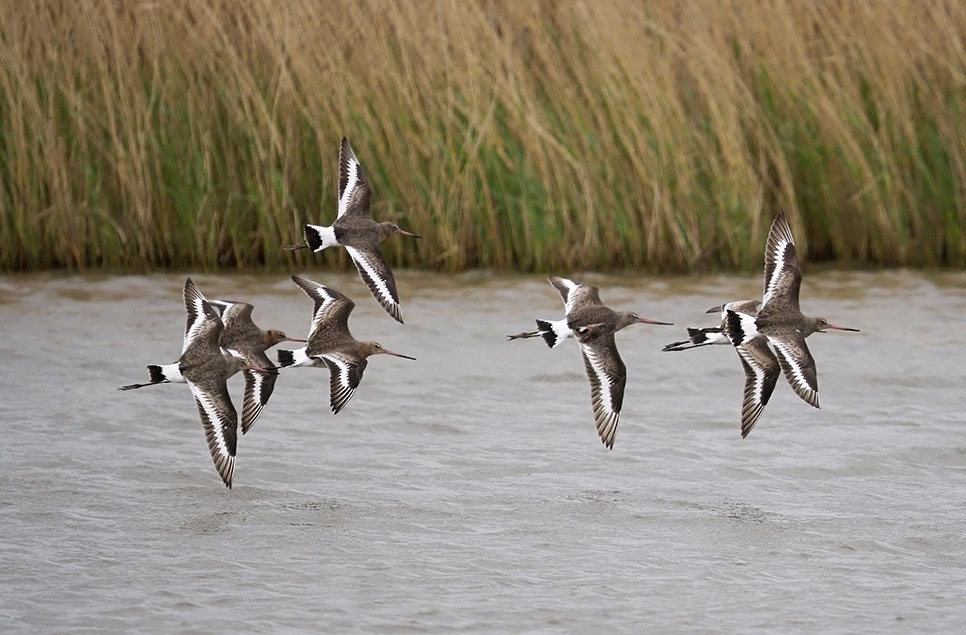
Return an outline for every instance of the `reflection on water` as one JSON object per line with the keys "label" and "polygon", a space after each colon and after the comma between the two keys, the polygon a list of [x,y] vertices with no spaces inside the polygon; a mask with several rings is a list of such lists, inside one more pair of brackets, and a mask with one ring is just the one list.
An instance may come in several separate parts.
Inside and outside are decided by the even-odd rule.
{"label": "reflection on water", "polygon": [[[551,351],[539,340],[504,342],[504,335],[532,328],[534,317],[559,319],[563,305],[545,279],[476,272],[453,276],[397,271],[406,326],[389,319],[354,274],[305,273],[355,298],[352,334],[416,356],[416,363],[373,357],[355,397],[337,417],[329,412],[327,370],[285,373],[255,428],[240,440],[234,491],[224,490],[212,466],[188,387],[168,384],[125,394],[117,386],[146,379],[145,364],[175,361],[183,334],[182,275],[111,277],[50,275],[0,276],[2,427],[0,486],[0,612],[9,630],[57,631],[83,624],[96,630],[330,630],[335,632],[614,630],[706,631],[735,630],[883,631],[898,623],[917,632],[961,629],[966,578],[962,496],[966,482],[966,439],[963,435],[964,333],[955,327],[966,309],[966,275],[955,273],[809,271],[802,287],[802,309],[863,332],[816,334],[808,342],[818,365],[822,410],[802,404],[783,380],[748,440],[738,437],[743,374],[734,351],[722,346],[661,354],[689,326],[712,325],[707,307],[761,294],[761,277],[571,276],[599,285],[605,303],[677,324],[628,328],[616,337],[629,373],[623,415],[613,452],[603,449],[594,429],[586,377],[573,341]],[[257,324],[296,335],[307,332],[312,306],[287,276],[216,276],[191,274],[208,297],[252,301]],[[237,406],[241,406],[242,380],[229,382]]]}

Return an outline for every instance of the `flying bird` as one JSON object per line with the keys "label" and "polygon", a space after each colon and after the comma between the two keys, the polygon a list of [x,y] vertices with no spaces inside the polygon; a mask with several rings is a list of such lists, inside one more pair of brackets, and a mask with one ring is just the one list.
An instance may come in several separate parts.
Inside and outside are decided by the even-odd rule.
{"label": "flying bird", "polygon": [[363,280],[373,296],[392,317],[403,324],[397,289],[393,274],[379,246],[385,238],[395,234],[417,238],[422,236],[401,229],[393,222],[377,222],[373,219],[370,208],[372,191],[361,165],[345,137],[343,137],[340,145],[338,217],[331,226],[305,224],[304,229],[305,245],[291,245],[286,250],[306,248],[318,253],[329,247],[340,246],[345,248]]}
{"label": "flying bird", "polygon": [[[275,366],[264,351],[282,341],[303,342],[307,340],[290,338],[281,330],[263,330],[254,323],[252,317],[253,305],[243,302],[213,300],[208,302],[223,320],[224,330],[221,339],[221,345],[235,355],[242,358],[248,366],[274,370]],[[246,382],[241,423],[241,428],[243,435],[252,427],[271,396],[278,376],[276,372],[252,373],[253,381]]]}
{"label": "flying bird", "polygon": [[231,488],[237,445],[238,416],[227,389],[227,379],[242,370],[246,378],[246,394],[254,390],[255,375],[278,371],[248,365],[245,360],[232,354],[220,344],[224,328],[221,318],[188,277],[184,285],[183,294],[187,317],[182,352],[177,362],[164,365],[148,365],[150,382],[123,386],[120,390],[128,390],[164,383],[187,383],[195,398],[213,463],[227,488]]}
{"label": "flying bird", "polygon": [[810,334],[831,329],[858,332],[858,329],[831,324],[823,317],[807,317],[800,311],[799,296],[802,274],[792,233],[784,214],[780,213],[772,223],[765,247],[764,290],[761,306],[756,315],[725,308],[724,331],[738,351],[746,374],[741,419],[741,436],[746,438],[761,415],[775,387],[780,370],[797,395],[808,404],[819,408],[817,373],[815,361],[810,353],[805,341]]}
{"label": "flying bird", "polygon": [[757,314],[762,302],[755,300],[746,300],[744,301],[735,301],[713,307],[707,310],[706,313],[720,313],[720,325],[715,327],[706,327],[702,328],[692,327],[687,328],[688,340],[674,342],[665,346],[661,351],[681,351],[711,345],[733,345],[730,339],[725,332],[727,313],[729,309],[739,313]]}
{"label": "flying bird", "polygon": [[542,337],[550,348],[555,348],[568,338],[576,338],[591,387],[591,400],[597,431],[603,444],[609,449],[613,447],[624,395],[626,380],[626,368],[617,349],[614,334],[629,325],[639,323],[666,325],[670,324],[640,317],[635,313],[627,311],[614,311],[602,303],[597,287],[580,283],[569,279],[551,276],[548,281],[561,294],[565,307],[565,318],[558,321],[536,319],[537,330],[507,336],[508,340]]}
{"label": "flying bird", "polygon": [[336,290],[313,281],[293,275],[292,279],[314,302],[311,326],[306,346],[296,350],[279,350],[277,354],[278,361],[283,368],[293,366],[326,366],[330,372],[330,406],[333,413],[337,414],[344,408],[359,386],[370,355],[385,354],[412,360],[416,358],[390,351],[377,342],[356,340],[351,334],[348,327],[348,318],[355,305],[353,301]]}

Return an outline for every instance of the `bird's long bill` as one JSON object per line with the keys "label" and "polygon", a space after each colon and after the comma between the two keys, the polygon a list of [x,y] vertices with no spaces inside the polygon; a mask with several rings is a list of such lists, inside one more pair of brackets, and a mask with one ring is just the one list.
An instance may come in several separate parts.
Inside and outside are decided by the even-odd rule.
{"label": "bird's long bill", "polygon": [[279,374],[279,370],[276,368],[263,368],[255,366],[247,366],[246,369],[250,371],[255,372],[261,373],[269,375],[275,375]]}
{"label": "bird's long bill", "polygon": [[282,341],[287,341],[301,343],[307,343],[307,339],[302,339],[287,337]]}
{"label": "bird's long bill", "polygon": [[673,323],[658,321],[645,318],[638,318],[638,322],[641,323],[651,324],[658,325],[673,325]]}
{"label": "bird's long bill", "polygon": [[828,324],[827,327],[828,329],[832,329],[853,332],[860,332],[860,330],[855,328],[846,327],[830,324]]}
{"label": "bird's long bill", "polygon": [[413,233],[400,229],[398,231],[399,234],[416,238],[422,239],[423,237],[420,235]]}
{"label": "bird's long bill", "polygon": [[383,348],[382,353],[390,355],[415,361],[416,358],[414,357],[393,352]]}
{"label": "bird's long bill", "polygon": [[722,305],[718,305],[707,310],[706,313],[709,314],[715,313],[719,313],[723,312],[724,308],[724,306]]}

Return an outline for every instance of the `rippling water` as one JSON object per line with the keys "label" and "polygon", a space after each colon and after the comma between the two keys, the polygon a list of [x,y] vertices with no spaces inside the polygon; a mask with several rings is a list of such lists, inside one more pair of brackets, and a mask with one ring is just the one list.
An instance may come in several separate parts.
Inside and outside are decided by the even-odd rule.
{"label": "rippling water", "polygon": [[[181,350],[183,276],[126,277],[39,275],[0,277],[0,425],[4,434],[0,452],[0,626],[6,631],[91,630],[409,632],[773,631],[852,632],[961,630],[966,617],[966,428],[964,422],[966,276],[959,274],[809,272],[802,288],[804,311],[863,331],[812,335],[808,343],[818,363],[822,410],[800,402],[782,378],[755,431],[742,441],[738,424],[743,377],[736,354],[724,346],[662,354],[688,325],[710,325],[705,308],[760,293],[760,278],[574,277],[598,284],[606,302],[677,326],[633,326],[617,335],[629,378],[615,450],[607,452],[596,437],[582,362],[573,342],[551,351],[539,340],[504,342],[504,335],[531,328],[535,317],[557,318],[563,312],[558,294],[541,277],[443,276],[403,271],[397,273],[407,325],[396,324],[372,299],[356,276],[305,273],[354,297],[353,334],[418,358],[416,363],[382,355],[371,359],[362,385],[343,413],[330,415],[325,369],[286,371],[256,426],[240,440],[234,490],[225,490],[212,466],[188,387],[169,384],[125,393],[117,386],[146,379],[145,364],[174,362]],[[192,276],[207,297],[252,301],[258,324],[305,337],[312,304],[286,276]],[[229,383],[240,406],[242,378]]]}

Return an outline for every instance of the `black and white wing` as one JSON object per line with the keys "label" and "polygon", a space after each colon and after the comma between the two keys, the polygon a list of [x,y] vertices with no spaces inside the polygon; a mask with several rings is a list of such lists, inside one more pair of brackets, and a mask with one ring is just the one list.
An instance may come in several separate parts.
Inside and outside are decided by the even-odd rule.
{"label": "black and white wing", "polygon": [[765,252],[765,265],[764,288],[762,307],[770,306],[782,306],[799,311],[799,293],[802,276],[792,233],[784,214],[779,214],[773,222],[767,240]]}
{"label": "black and white wing", "polygon": [[346,138],[341,139],[339,162],[339,198],[338,217],[348,214],[370,216],[371,188],[362,169],[360,164]]}
{"label": "black and white wing", "polygon": [[797,332],[785,335],[781,337],[769,336],[768,340],[774,348],[782,370],[788,382],[799,397],[807,403],[819,409],[818,386],[816,364],[807,347],[804,337]]}
{"label": "black and white wing", "polygon": [[314,303],[313,313],[309,336],[310,341],[315,333],[325,328],[335,328],[348,331],[348,317],[354,307],[354,302],[338,291],[334,289],[313,281],[293,275],[292,279]]}
{"label": "black and white wing", "polygon": [[250,357],[246,362],[256,368],[267,369],[271,372],[254,371],[246,368],[243,372],[245,379],[245,388],[241,424],[241,428],[243,435],[252,427],[271,397],[278,377],[278,371],[273,370],[275,367],[265,353],[261,352]]}
{"label": "black and white wing", "polygon": [[386,311],[390,315],[399,322],[403,323],[397,290],[393,274],[378,246],[365,248],[346,246],[346,250],[350,256],[360,275],[374,297]]}
{"label": "black and white wing", "polygon": [[321,356],[330,370],[330,405],[334,414],[338,414],[346,405],[353,395],[360,383],[367,364],[366,360],[351,359],[337,354],[329,354]]}
{"label": "black and white wing", "polygon": [[622,406],[626,380],[626,368],[618,352],[613,332],[609,332],[594,337],[578,339],[591,389],[591,399],[596,427],[601,440],[609,450],[613,446]]}
{"label": "black and white wing", "polygon": [[234,324],[248,323],[252,323],[252,319],[253,305],[248,303],[222,300],[208,300],[209,303],[219,316],[224,324],[226,329],[230,329]]}
{"label": "black and white wing", "polygon": [[215,390],[207,390],[191,382],[188,382],[196,402],[204,429],[209,450],[215,467],[226,486],[231,489],[237,444],[237,413],[231,402],[226,383],[222,382]]}
{"label": "black and white wing", "polygon": [[779,375],[779,363],[769,348],[765,336],[756,336],[736,347],[746,375],[741,414],[741,432],[742,438],[747,437],[761,415],[773,392]]}
{"label": "black and white wing", "polygon": [[552,286],[557,289],[561,296],[565,306],[565,314],[569,315],[575,307],[583,305],[591,305],[602,304],[599,295],[599,289],[591,285],[586,285],[569,279],[553,276],[547,278]]}
{"label": "black and white wing", "polygon": [[207,301],[190,278],[186,278],[183,292],[185,309],[187,315],[182,354],[191,346],[203,346],[213,348],[219,348],[219,341],[224,328],[221,320],[218,314]]}

